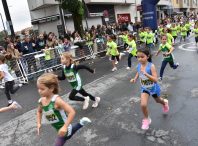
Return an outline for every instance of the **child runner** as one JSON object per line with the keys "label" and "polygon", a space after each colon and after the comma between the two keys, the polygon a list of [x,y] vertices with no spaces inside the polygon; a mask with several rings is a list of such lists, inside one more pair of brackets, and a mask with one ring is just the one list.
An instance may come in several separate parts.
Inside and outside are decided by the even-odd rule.
{"label": "child runner", "polygon": [[163,25],[160,25],[159,32],[159,34],[161,34],[163,30]]}
{"label": "child runner", "polygon": [[178,38],[180,38],[180,34],[181,30],[180,24],[176,23],[177,33]]}
{"label": "child runner", "polygon": [[15,101],[10,105],[11,106],[5,107],[0,109],[0,113],[2,113],[12,109],[15,109],[13,110],[19,109],[19,110],[23,108]]}
{"label": "child runner", "polygon": [[50,61],[51,63],[50,59],[51,61],[50,52],[50,51],[46,45],[44,49],[45,57],[45,64],[46,68],[50,68],[47,70],[45,70],[45,74],[47,72],[52,72],[53,71],[52,68],[49,67],[52,67]]}
{"label": "child runner", "polygon": [[[163,29],[163,34],[166,34],[168,37],[168,42],[172,47],[174,43],[174,39],[172,35],[171,34],[171,29],[166,27]],[[161,36],[162,36],[162,35],[161,34]]]}
{"label": "child runner", "polygon": [[145,117],[142,122],[142,128],[143,130],[147,130],[149,127],[150,122],[151,124],[151,119],[148,113],[147,103],[150,95],[155,99],[156,103],[161,103],[163,106],[163,111],[165,114],[169,112],[168,100],[164,99],[160,97],[160,92],[161,90],[158,84],[157,83],[157,75],[155,66],[150,62],[152,62],[150,54],[148,49],[144,48],[146,49],[141,49],[137,51],[137,57],[139,62],[141,63],[137,65],[138,72],[133,80],[132,78],[130,82],[135,83],[139,76],[140,80],[141,86],[141,105],[142,111]]}
{"label": "child runner", "polygon": [[130,34],[128,36],[128,41],[129,39],[128,45],[129,45],[127,49],[130,49],[126,52],[129,52],[128,61],[128,67],[125,69],[130,69],[131,67],[131,59],[134,55],[137,59],[137,56],[136,51],[137,53],[136,45],[136,41],[135,43],[136,37],[134,35]]}
{"label": "child runner", "polygon": [[1,72],[0,82],[4,77],[5,85],[5,93],[7,97],[8,101],[8,106],[10,106],[13,102],[10,96],[10,93],[13,94],[21,87],[22,87],[22,84],[19,84],[15,89],[14,86],[14,79],[10,74],[8,71],[8,67],[6,63],[5,65],[5,61],[7,60],[11,60],[12,59],[12,55],[11,54],[8,54],[4,55],[0,55],[0,74]]}
{"label": "child runner", "polygon": [[[118,51],[117,48],[117,44],[112,40],[116,40],[116,36],[115,35],[111,35],[107,37],[109,43],[109,47],[111,52],[110,53],[112,57],[111,56],[111,61],[113,65],[114,69],[113,67],[112,71],[116,71],[117,69],[116,65],[115,64],[114,59],[117,58],[115,59],[119,62],[120,61],[122,56],[126,54],[122,53],[120,53],[120,56]],[[128,41],[128,38],[127,39]]]}
{"label": "child runner", "polygon": [[[71,138],[75,133],[77,131],[85,125],[91,123],[90,119],[86,118],[82,118],[79,123],[72,127],[71,123],[75,115],[75,111],[73,110],[71,106],[66,103],[59,97],[60,91],[57,78],[52,74],[46,73],[39,77],[37,83],[38,91],[41,96],[41,97],[38,102],[39,102],[37,114],[37,125],[38,135],[40,135],[41,124],[42,114],[43,114],[45,118],[47,123],[52,125],[56,130],[58,133],[58,137],[56,141],[55,146],[63,146],[67,140]],[[68,112],[68,117],[67,115]]]}
{"label": "child runner", "polygon": [[69,47],[71,47],[70,40],[69,38],[64,38],[65,51],[66,52],[70,51],[69,50]]}
{"label": "child runner", "polygon": [[180,45],[183,37],[185,43],[186,39],[186,32],[187,30],[183,23],[182,22],[181,28],[181,32],[180,43]]}
{"label": "child runner", "polygon": [[[92,73],[95,73],[95,70],[93,70],[88,67],[84,65],[74,65],[73,63],[73,59],[71,54],[67,52],[65,52],[61,57],[61,62],[63,65],[62,76],[57,76],[59,80],[65,80],[67,77],[68,82],[70,83],[73,88],[73,89],[70,94],[69,97],[70,100],[80,101],[84,101],[83,109],[87,109],[89,105],[89,100],[90,98],[93,102],[93,103],[92,107],[95,108],[97,107],[99,102],[100,102],[100,97],[95,97],[88,93],[83,89],[83,85],[81,77],[78,71],[78,70],[83,69],[85,69]],[[77,93],[79,93],[87,97],[81,98],[83,97],[76,96]]]}
{"label": "child runner", "polygon": [[191,28],[190,30],[191,24],[189,24],[189,20],[188,20],[185,25],[187,32],[187,38],[190,34]]}
{"label": "child runner", "polygon": [[[176,41],[177,35],[177,26],[176,28],[174,22],[171,27],[172,32],[171,36],[172,35],[174,39],[174,42]],[[174,43],[173,44],[174,47]]]}
{"label": "child runner", "polygon": [[145,36],[145,44],[148,45],[150,51],[151,53],[151,48],[154,46],[153,41],[155,44],[155,39],[154,35],[149,31],[151,31],[150,27],[147,27],[147,32]]}
{"label": "child runner", "polygon": [[142,28],[139,28],[138,33],[139,31],[140,41],[140,45],[139,45],[141,48],[141,44],[144,43],[145,43],[145,36],[144,32]]}
{"label": "child runner", "polygon": [[123,31],[123,34],[121,38],[123,38],[124,42],[124,48],[125,50],[128,46],[128,35],[126,30],[124,33]]}
{"label": "child runner", "polygon": [[159,80],[162,81],[162,77],[163,77],[164,70],[168,62],[170,64],[171,68],[175,69],[179,66],[178,62],[177,64],[174,64],[174,58],[173,53],[172,53],[174,49],[173,48],[168,42],[167,44],[168,36],[165,34],[164,33],[161,37],[162,44],[160,44],[158,52],[156,53],[156,57],[162,50],[163,55],[163,59],[160,72],[160,76]]}
{"label": "child runner", "polygon": [[198,39],[198,27],[195,23],[194,29],[192,33],[195,33],[195,39],[196,45],[197,47]]}

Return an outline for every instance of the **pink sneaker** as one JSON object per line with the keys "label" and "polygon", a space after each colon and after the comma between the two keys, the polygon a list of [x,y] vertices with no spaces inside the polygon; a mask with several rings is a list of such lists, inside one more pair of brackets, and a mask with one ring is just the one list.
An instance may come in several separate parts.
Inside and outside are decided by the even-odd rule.
{"label": "pink sneaker", "polygon": [[151,118],[150,120],[148,119],[143,119],[142,122],[142,130],[147,130],[149,128],[149,124],[151,124]]}
{"label": "pink sneaker", "polygon": [[167,99],[164,99],[165,105],[163,106],[163,110],[164,114],[168,113],[169,110],[168,101]]}

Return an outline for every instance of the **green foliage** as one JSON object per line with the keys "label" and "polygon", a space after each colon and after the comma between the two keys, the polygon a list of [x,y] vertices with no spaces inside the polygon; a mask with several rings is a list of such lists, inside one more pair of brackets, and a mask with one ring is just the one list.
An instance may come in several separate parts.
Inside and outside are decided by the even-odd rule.
{"label": "green foliage", "polygon": [[30,30],[29,31],[29,35],[34,34],[34,30],[32,29]]}
{"label": "green foliage", "polygon": [[[1,31],[0,32],[0,38],[4,38],[6,35],[5,36],[5,31],[3,30]],[[7,29],[6,31],[7,36],[8,34]]]}

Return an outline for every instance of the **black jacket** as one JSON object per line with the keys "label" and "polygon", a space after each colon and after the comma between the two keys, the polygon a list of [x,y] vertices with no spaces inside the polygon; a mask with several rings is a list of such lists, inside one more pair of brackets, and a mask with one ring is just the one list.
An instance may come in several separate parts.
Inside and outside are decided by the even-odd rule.
{"label": "black jacket", "polygon": [[106,32],[106,34],[111,35],[113,34],[112,30],[107,29]]}
{"label": "black jacket", "polygon": [[10,44],[6,42],[5,41],[4,48],[6,51],[7,53],[7,45]]}

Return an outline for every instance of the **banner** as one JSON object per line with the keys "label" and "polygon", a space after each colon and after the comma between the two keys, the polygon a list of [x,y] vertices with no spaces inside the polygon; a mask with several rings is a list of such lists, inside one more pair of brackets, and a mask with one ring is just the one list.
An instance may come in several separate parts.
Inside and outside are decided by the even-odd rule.
{"label": "banner", "polygon": [[158,0],[142,0],[141,4],[142,8],[142,15],[143,23],[143,27],[150,27],[152,29],[156,29],[158,28],[157,19],[157,13],[156,4],[160,1]]}

